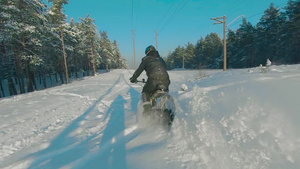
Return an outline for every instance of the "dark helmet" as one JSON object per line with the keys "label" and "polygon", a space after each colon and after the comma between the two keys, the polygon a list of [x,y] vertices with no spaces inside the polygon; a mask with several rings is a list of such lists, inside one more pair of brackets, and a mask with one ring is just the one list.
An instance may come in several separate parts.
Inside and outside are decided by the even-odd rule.
{"label": "dark helmet", "polygon": [[149,52],[157,50],[154,48],[155,47],[151,45],[149,46],[145,49],[145,54],[147,55]]}

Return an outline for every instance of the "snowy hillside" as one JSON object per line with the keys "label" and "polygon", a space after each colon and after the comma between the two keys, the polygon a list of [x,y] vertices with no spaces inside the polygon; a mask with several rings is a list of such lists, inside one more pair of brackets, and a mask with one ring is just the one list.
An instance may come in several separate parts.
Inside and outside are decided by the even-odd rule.
{"label": "snowy hillside", "polygon": [[[169,133],[159,126],[152,126],[145,129],[139,128],[136,121],[136,114],[143,84],[132,84],[128,81],[134,70],[116,70],[79,81],[75,81],[70,84],[18,96],[0,99],[0,168],[9,169],[41,168],[45,169],[62,168],[149,169],[157,168],[184,169],[193,169],[197,168],[210,169],[256,168],[280,169],[284,168],[295,169],[300,168],[300,104],[299,100],[300,92],[300,65],[271,66],[266,73],[262,73],[260,68],[221,71],[199,70],[170,71],[171,81],[170,94],[176,98],[177,112],[171,129]],[[187,87],[187,91],[179,91],[182,86]]]}

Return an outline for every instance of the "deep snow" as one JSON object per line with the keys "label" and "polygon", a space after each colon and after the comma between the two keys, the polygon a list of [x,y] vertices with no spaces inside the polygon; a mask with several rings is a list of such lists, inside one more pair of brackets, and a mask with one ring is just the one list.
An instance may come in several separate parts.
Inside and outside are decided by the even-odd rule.
{"label": "deep snow", "polygon": [[[134,70],[117,70],[49,89],[7,98],[0,99],[0,168],[44,168],[111,168],[120,169],[187,168],[226,168],[230,169],[237,168],[268,168],[272,169],[281,168],[300,168],[300,104],[299,100],[300,92],[300,65],[289,65],[287,66],[271,66],[266,73],[261,73],[261,68],[244,69],[223,71],[219,70],[178,70],[169,72],[171,79],[170,93],[175,99],[177,107],[176,115],[170,133],[159,126],[150,126],[145,129],[139,128],[136,119],[142,84],[132,84],[128,82]],[[181,87],[187,90],[182,92]]]}

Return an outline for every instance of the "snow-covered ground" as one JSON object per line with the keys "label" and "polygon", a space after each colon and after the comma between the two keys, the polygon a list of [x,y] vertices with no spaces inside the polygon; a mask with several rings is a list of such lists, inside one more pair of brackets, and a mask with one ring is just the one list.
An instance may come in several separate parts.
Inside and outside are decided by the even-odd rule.
{"label": "snow-covered ground", "polygon": [[[208,168],[214,169],[219,168],[225,169],[244,168],[268,168],[272,169],[293,168],[300,168],[300,65],[291,65],[287,66],[271,66],[266,73],[261,73],[259,68],[222,71],[200,70],[169,71],[171,80],[170,93],[176,100],[177,111],[170,133],[159,126],[151,126],[142,130],[137,124],[136,119],[142,84],[132,84],[128,82],[134,70],[116,70],[69,84],[8,98],[0,99],[0,168],[41,168],[45,169],[64,168],[146,169],[163,168],[181,169]],[[183,87],[187,91],[179,91]]]}

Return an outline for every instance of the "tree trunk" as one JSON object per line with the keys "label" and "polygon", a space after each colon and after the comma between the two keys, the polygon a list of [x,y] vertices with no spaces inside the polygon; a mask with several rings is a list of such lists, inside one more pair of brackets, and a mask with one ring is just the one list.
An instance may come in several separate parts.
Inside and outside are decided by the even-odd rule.
{"label": "tree trunk", "polygon": [[62,47],[63,53],[64,62],[65,72],[65,76],[66,84],[69,83],[68,69],[67,64],[66,54],[64,44],[64,42],[63,29],[61,26],[60,30],[61,34]]}
{"label": "tree trunk", "polygon": [[11,96],[16,95],[17,95],[17,92],[15,86],[11,77],[8,77],[7,80],[8,80],[9,92]]}
{"label": "tree trunk", "polygon": [[55,76],[56,84],[58,81],[58,79],[57,74],[59,73],[56,73]]}
{"label": "tree trunk", "polygon": [[18,77],[18,81],[20,88],[20,93],[25,93],[25,88],[24,79],[21,75],[21,77]]}
{"label": "tree trunk", "polygon": [[87,75],[90,76],[91,66],[91,62],[88,63],[88,68]]}
{"label": "tree trunk", "polygon": [[32,71],[31,70],[30,75],[32,81],[32,85],[34,90],[37,90],[37,86],[36,79],[35,71]]}
{"label": "tree trunk", "polygon": [[[0,46],[0,50],[3,55],[1,56],[5,56],[6,53],[5,46],[4,42],[1,42]],[[0,85],[3,96],[4,98],[5,96],[5,95],[2,83],[2,77],[0,77]]]}
{"label": "tree trunk", "polygon": [[30,72],[29,68],[30,70],[29,65],[29,61],[25,61],[25,68],[26,74],[27,88],[27,92],[32,92],[33,90],[32,82],[30,76]]}
{"label": "tree trunk", "polygon": [[16,56],[15,65],[16,75],[18,79],[20,91],[20,93],[25,93],[25,88],[24,79],[22,75],[22,67],[20,57],[20,53],[18,47],[16,50]]}
{"label": "tree trunk", "polygon": [[53,84],[52,79],[52,75],[49,75],[51,87]]}
{"label": "tree trunk", "polygon": [[75,66],[75,77],[78,78],[79,78],[78,72],[79,72],[78,66],[79,67],[76,55],[74,58]]}
{"label": "tree trunk", "polygon": [[44,88],[47,89],[46,78],[45,74],[43,73],[41,78],[42,78]]}
{"label": "tree trunk", "polygon": [[92,75],[95,76],[96,72],[95,62],[95,58],[93,50],[93,41],[91,41],[91,49],[90,47],[91,53],[91,57],[92,61],[91,59],[92,62],[92,66],[93,70]]}
{"label": "tree trunk", "polygon": [[61,84],[65,84],[64,83],[63,73],[61,72],[59,72],[59,75],[61,80]]}
{"label": "tree trunk", "polygon": [[42,84],[42,78],[43,74],[42,76],[41,72],[39,72],[39,84]]}
{"label": "tree trunk", "polygon": [[[2,79],[0,79],[0,86],[1,90],[0,97],[3,97],[1,96],[5,97],[4,89],[3,88]],[[2,92],[2,96],[1,94]]]}

